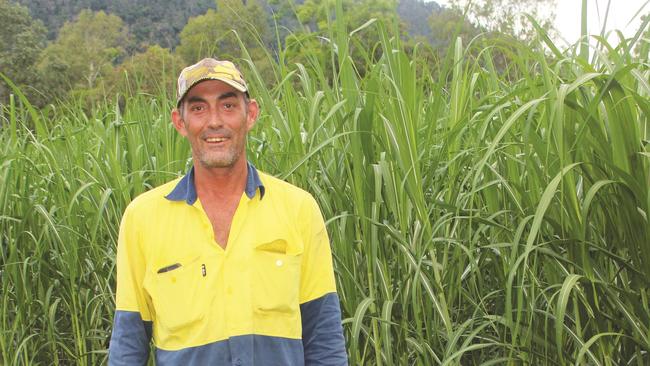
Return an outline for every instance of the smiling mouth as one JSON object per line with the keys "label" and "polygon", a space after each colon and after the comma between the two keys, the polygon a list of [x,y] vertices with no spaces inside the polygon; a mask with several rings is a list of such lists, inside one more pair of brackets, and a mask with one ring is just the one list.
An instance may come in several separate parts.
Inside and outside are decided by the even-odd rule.
{"label": "smiling mouth", "polygon": [[205,141],[209,143],[218,143],[223,142],[227,140],[227,138],[223,137],[212,137],[210,138],[206,138]]}

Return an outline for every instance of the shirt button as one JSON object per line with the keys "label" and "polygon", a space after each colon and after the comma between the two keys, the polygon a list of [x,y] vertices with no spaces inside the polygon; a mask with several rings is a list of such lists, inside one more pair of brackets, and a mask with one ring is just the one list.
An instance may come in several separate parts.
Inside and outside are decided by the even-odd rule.
{"label": "shirt button", "polygon": [[278,259],[275,264],[277,265],[275,266],[281,267],[283,265],[283,261]]}

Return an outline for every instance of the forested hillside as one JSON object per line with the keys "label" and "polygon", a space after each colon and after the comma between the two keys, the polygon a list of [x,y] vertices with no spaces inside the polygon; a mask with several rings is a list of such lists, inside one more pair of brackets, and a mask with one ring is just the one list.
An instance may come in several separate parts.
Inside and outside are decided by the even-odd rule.
{"label": "forested hillside", "polygon": [[[190,18],[204,13],[209,9],[215,9],[218,3],[213,0],[118,0],[114,1],[98,0],[18,0],[17,2],[28,8],[33,18],[41,20],[47,29],[47,38],[51,40],[55,39],[59,30],[66,21],[73,21],[82,10],[103,11],[117,15],[127,24],[139,45],[150,44],[157,44],[163,47],[172,48],[178,44],[180,32]],[[397,7],[397,12],[402,20],[407,26],[408,33],[413,36],[421,36],[432,37],[432,31],[428,24],[428,17],[435,12],[439,12],[443,9],[434,1],[425,2],[421,0],[399,0]],[[286,11],[282,14],[283,9],[290,11],[290,7],[277,0],[260,0],[260,4],[282,26],[296,24],[289,21],[291,17]],[[295,4],[302,5],[305,0],[298,0]]]}
{"label": "forested hillside", "polygon": [[[173,95],[175,76],[181,67],[208,56],[220,58],[248,59],[254,63],[261,79],[269,86],[279,81],[271,65],[279,61],[287,66],[324,64],[325,78],[330,79],[334,70],[330,52],[332,32],[342,24],[333,11],[335,2],[328,0],[133,0],[30,0],[0,0],[0,78],[0,105],[9,105],[11,94],[17,103],[23,99],[40,109],[57,101],[75,99],[88,107],[117,95],[127,96],[136,93]],[[340,0],[348,33],[355,35],[348,51],[359,76],[365,76],[367,64],[379,60],[383,52],[379,46],[381,35],[373,23],[383,24],[404,42],[406,53],[419,53],[419,67],[430,67],[432,60],[449,57],[448,49],[458,37],[466,44],[473,44],[468,53],[489,45],[503,45],[507,49],[522,41],[528,43],[553,32],[549,25],[552,12],[536,23],[526,19],[522,13],[539,14],[538,10],[552,5],[555,0],[499,0],[498,16],[490,16],[490,10],[483,7],[463,8],[463,0],[451,0],[451,7],[442,7],[434,1],[414,0]],[[509,50],[494,52],[494,66],[502,72],[514,54]],[[543,35],[534,29],[538,25]]]}
{"label": "forested hillside", "polygon": [[157,44],[163,47],[174,47],[178,42],[178,35],[190,17],[202,14],[210,8],[216,8],[215,0],[75,0],[18,0],[19,3],[27,7],[33,17],[42,21],[47,29],[47,36],[48,40],[54,40],[65,22],[72,22],[82,10],[103,11],[119,16],[128,26],[135,39],[137,44]]}
{"label": "forested hillside", "polygon": [[[54,100],[81,97],[87,105],[115,94],[128,94],[134,90],[151,93],[173,92],[173,76],[180,67],[206,56],[237,58],[244,57],[243,50],[255,63],[263,79],[270,83],[276,81],[269,65],[277,58],[279,48],[286,48],[287,63],[325,62],[327,58],[328,34],[337,22],[331,11],[332,4],[324,0],[311,0],[294,2],[275,0],[193,0],[185,2],[174,0],[101,1],[97,0],[20,0],[16,3],[5,0],[0,0],[3,20],[3,35],[0,40],[0,72],[10,81],[0,82],[0,104],[8,104],[10,94],[17,94],[16,87],[37,107],[43,107]],[[352,45],[350,50],[360,74],[365,73],[360,50],[377,45],[381,36],[369,24],[376,20],[395,28],[412,51],[419,44],[423,51],[432,56],[444,52],[451,39],[460,36],[467,40],[479,33],[480,26],[473,25],[461,16],[459,11],[440,7],[437,3],[418,0],[346,0],[341,2],[344,11],[349,15],[348,24],[359,33],[358,42]],[[378,50],[372,57],[377,60],[380,55]]]}
{"label": "forested hillside", "polygon": [[[0,83],[0,103],[8,104],[13,84],[36,106],[41,107],[56,100],[82,96],[89,104],[116,93],[126,94],[131,89],[155,94],[161,90],[172,91],[174,82],[151,67],[156,66],[174,72],[181,66],[206,56],[239,58],[244,48],[256,63],[264,79],[272,83],[269,65],[275,59],[279,48],[286,46],[288,61],[305,63],[307,53],[325,62],[328,45],[326,36],[335,20],[331,15],[332,3],[321,0],[291,2],[275,0],[223,0],[219,1],[201,0],[184,1],[172,0],[103,1],[95,0],[22,0],[16,2],[0,0],[3,20],[3,32],[0,38],[0,70],[10,81]],[[478,32],[462,32],[477,28],[457,15],[457,11],[441,8],[437,3],[418,0],[393,1],[347,0],[341,3],[350,16],[349,24],[356,28],[364,26],[352,51],[363,74],[362,60],[355,56],[360,49],[377,44],[380,36],[365,24],[372,19],[398,26],[400,36],[412,47],[422,42],[430,54],[435,47],[443,53],[455,31],[454,24],[462,24],[460,35],[468,38]]]}

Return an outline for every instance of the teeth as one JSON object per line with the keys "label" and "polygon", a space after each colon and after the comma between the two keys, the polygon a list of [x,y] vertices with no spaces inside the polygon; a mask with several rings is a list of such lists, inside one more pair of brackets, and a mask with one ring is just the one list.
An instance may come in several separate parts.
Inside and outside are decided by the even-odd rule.
{"label": "teeth", "polygon": [[221,142],[225,141],[225,138],[220,138],[221,137],[217,138],[207,138],[206,141],[209,142]]}

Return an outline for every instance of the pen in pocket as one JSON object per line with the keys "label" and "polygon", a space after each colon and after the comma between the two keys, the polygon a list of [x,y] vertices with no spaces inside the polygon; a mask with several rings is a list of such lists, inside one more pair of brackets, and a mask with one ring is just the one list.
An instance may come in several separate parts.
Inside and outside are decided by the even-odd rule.
{"label": "pen in pocket", "polygon": [[181,267],[181,265],[180,263],[176,263],[165,267],[160,268],[157,272],[159,274],[171,271],[180,267]]}

